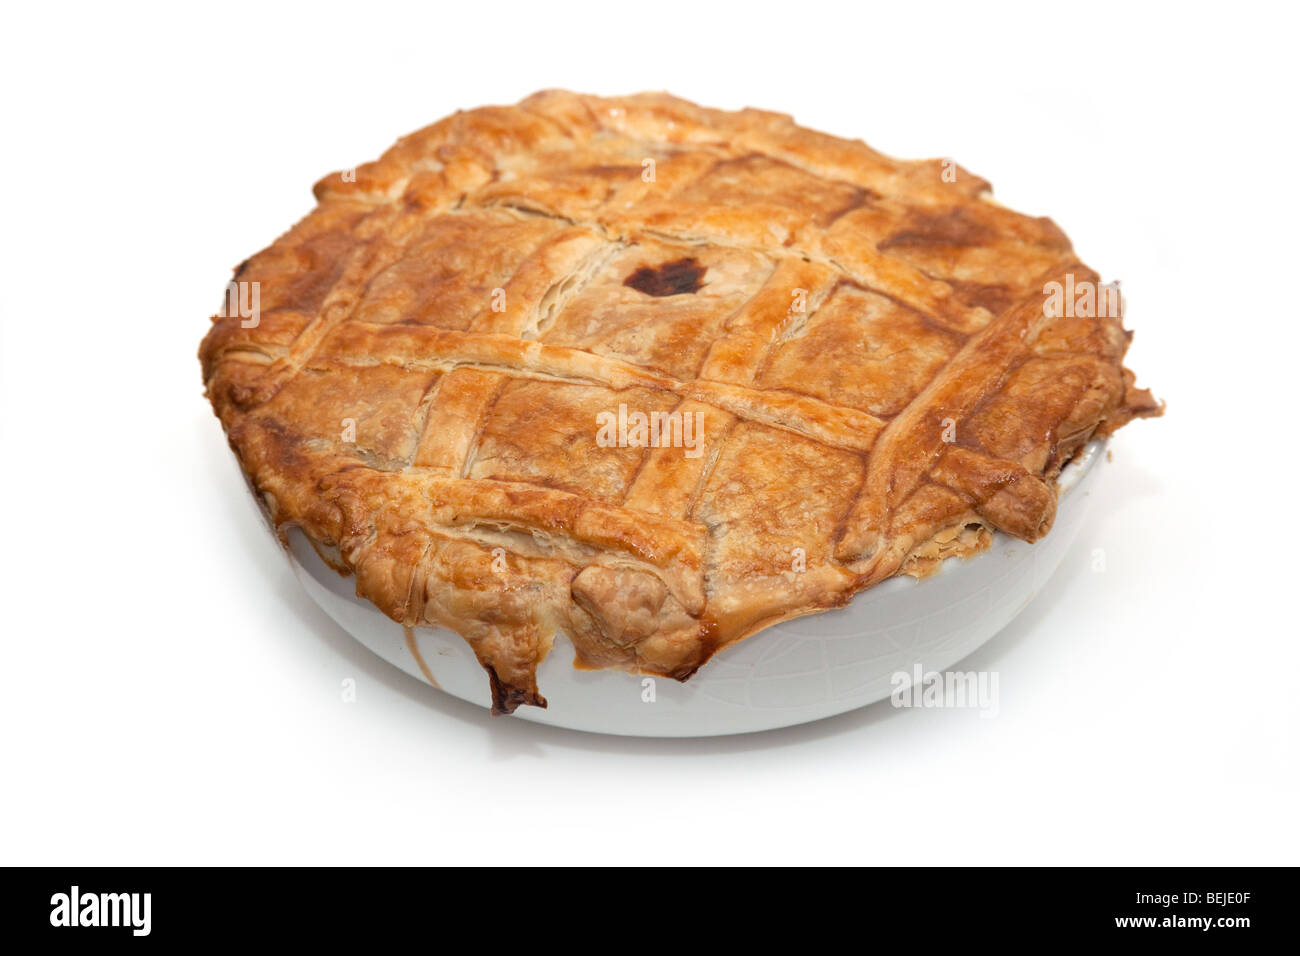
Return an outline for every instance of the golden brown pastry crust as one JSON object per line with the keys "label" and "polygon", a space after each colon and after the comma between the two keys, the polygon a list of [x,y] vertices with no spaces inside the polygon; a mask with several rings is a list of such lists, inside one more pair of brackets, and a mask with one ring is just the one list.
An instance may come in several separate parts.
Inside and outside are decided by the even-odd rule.
{"label": "golden brown pastry crust", "polygon": [[[610,100],[549,90],[513,106],[461,112],[401,140],[378,161],[317,183],[318,206],[289,232],[237,268],[236,281],[259,283],[260,321],[217,317],[200,350],[207,392],[245,471],[277,527],[298,526],[383,612],[405,625],[444,625],[464,635],[490,676],[496,712],[544,703],[534,677],[558,630],[573,639],[579,664],[687,678],[721,648],[782,619],[843,605],[856,592],[897,573],[926,574],[943,558],[986,548],[993,528],[1033,541],[1051,528],[1059,469],[1088,440],[1160,408],[1121,364],[1129,340],[1118,316],[1046,315],[1047,282],[1098,282],[1051,220],[1022,216],[990,201],[984,180],[941,162],[902,162],[763,111],[717,112],[659,93]],[[699,413],[699,454],[678,447],[603,447],[597,440],[597,414],[631,411]]]}

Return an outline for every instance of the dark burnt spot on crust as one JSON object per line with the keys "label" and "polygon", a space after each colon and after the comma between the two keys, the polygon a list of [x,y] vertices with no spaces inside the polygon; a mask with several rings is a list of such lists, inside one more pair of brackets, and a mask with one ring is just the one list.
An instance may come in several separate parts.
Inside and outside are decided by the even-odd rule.
{"label": "dark burnt spot on crust", "polygon": [[915,213],[909,217],[905,228],[889,236],[876,246],[881,251],[896,247],[938,245],[965,247],[985,245],[993,241],[996,236],[993,230],[961,208],[956,208],[939,214]]}
{"label": "dark burnt spot on crust", "polygon": [[661,297],[683,294],[692,294],[698,291],[702,284],[701,280],[708,267],[701,266],[695,258],[690,257],[663,263],[656,267],[644,266],[638,269],[626,278],[623,284],[650,296]]}
{"label": "dark burnt spot on crust", "polygon": [[535,691],[518,687],[502,681],[493,667],[484,665],[490,679],[492,703],[491,713],[495,716],[510,715],[521,705],[533,705],[544,709],[548,707],[546,699]]}

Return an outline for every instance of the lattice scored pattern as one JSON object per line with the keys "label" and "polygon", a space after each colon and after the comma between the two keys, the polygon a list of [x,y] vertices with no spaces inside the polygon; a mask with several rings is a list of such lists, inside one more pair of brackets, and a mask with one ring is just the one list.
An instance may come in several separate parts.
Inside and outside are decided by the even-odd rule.
{"label": "lattice scored pattern", "polygon": [[[1117,315],[1044,315],[1047,282],[1096,283],[1055,224],[1008,211],[987,199],[987,183],[946,162],[898,162],[859,144],[804,130],[776,113],[710,111],[662,94],[605,99],[548,91],[514,106],[461,112],[400,141],[378,161],[320,181],[315,211],[237,269],[235,281],[259,284],[258,322],[218,317],[200,349],[208,393],[246,472],[277,526],[299,525],[338,569],[356,573],[358,591],[400,623],[450,626],[467,638],[490,676],[497,711],[544,704],[534,674],[558,629],[573,639],[580,663],[686,678],[720,648],[776,621],[845,603],[854,592],[899,572],[922,574],[946,557],[986,547],[993,527],[1032,541],[1049,530],[1055,507],[1054,475],[1087,439],[1159,409],[1121,364],[1128,340]],[[700,423],[698,447],[638,447],[598,442],[598,416],[619,411],[681,413]]]}

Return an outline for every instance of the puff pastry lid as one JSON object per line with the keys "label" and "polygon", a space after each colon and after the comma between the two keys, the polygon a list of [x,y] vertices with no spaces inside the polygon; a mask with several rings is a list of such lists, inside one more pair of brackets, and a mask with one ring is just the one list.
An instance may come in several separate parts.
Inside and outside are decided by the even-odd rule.
{"label": "puff pastry lid", "polygon": [[299,527],[338,570],[355,575],[357,592],[404,626],[447,626],[465,637],[487,672],[497,713],[544,703],[535,674],[558,632],[572,640],[579,665],[687,678],[720,649],[780,620],[845,604],[854,593],[898,573],[925,574],[945,558],[986,548],[995,529],[1033,542],[1049,531],[1056,508],[1056,474],[1086,441],[1161,408],[1121,364],[1128,344],[1113,289],[1079,261],[1059,227],[996,205],[986,182],[947,161],[903,162],[762,111],[717,112],[661,93],[608,99],[549,90],[515,105],[460,112],[401,140],[377,161],[320,180],[315,210],[235,271],[231,299],[199,350],[207,393],[246,475],[277,529]]}

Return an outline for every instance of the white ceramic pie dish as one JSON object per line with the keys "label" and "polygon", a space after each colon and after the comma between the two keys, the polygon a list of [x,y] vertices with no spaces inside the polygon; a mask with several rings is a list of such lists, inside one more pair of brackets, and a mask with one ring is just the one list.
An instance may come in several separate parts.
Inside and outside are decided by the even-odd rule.
{"label": "white ceramic pie dish", "polygon": [[[537,676],[549,708],[520,707],[513,717],[561,727],[619,735],[682,737],[745,733],[801,724],[858,708],[891,696],[894,674],[946,670],[990,639],[1026,607],[1059,565],[1082,527],[1106,443],[1093,441],[1060,474],[1061,499],[1053,530],[1034,545],[998,533],[990,549],[969,559],[951,559],[928,579],[893,578],[855,596],[848,607],[777,624],[719,653],[686,683],[613,671],[574,670],[572,645],[560,634]],[[340,626],[376,654],[420,680],[485,708],[490,707],[489,680],[465,641],[452,631],[431,628],[403,629],[367,601],[355,597],[353,580],[330,569],[296,529],[289,534],[291,566],[307,592]]]}

